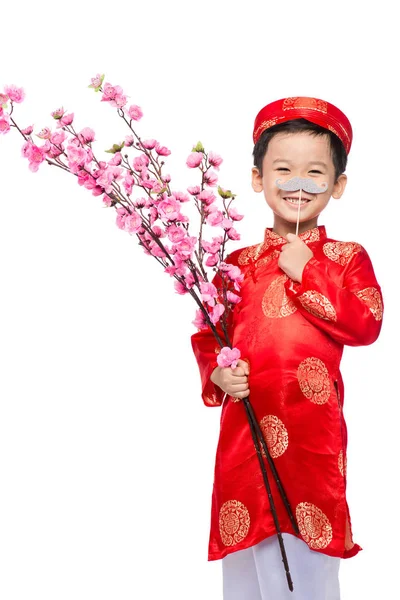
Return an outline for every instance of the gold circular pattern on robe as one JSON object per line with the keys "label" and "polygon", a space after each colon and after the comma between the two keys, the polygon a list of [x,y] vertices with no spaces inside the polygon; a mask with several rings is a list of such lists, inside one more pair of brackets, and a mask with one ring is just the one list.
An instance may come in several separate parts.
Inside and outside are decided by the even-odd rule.
{"label": "gold circular pattern on robe", "polygon": [[343,451],[342,449],[339,453],[338,458],[338,467],[340,472],[342,476],[346,476],[345,475],[347,471],[347,456],[344,457],[344,461],[343,458]]}
{"label": "gold circular pattern on robe", "polygon": [[250,525],[250,516],[246,507],[239,500],[229,500],[222,505],[219,515],[219,528],[222,541],[225,546],[232,546],[242,541],[247,536]]}
{"label": "gold circular pattern on robe", "polygon": [[[260,422],[260,426],[270,454],[272,458],[277,458],[283,454],[288,447],[288,432],[283,422],[275,415],[266,415]],[[261,452],[265,455],[263,448]]]}
{"label": "gold circular pattern on robe", "polygon": [[343,266],[347,265],[351,260],[353,256],[362,250],[362,246],[360,244],[353,242],[338,242],[328,242],[323,245],[323,251],[325,255],[331,260]]}
{"label": "gold circular pattern on robe", "polygon": [[266,290],[262,300],[262,309],[265,316],[269,318],[281,318],[289,316],[298,310],[297,308],[292,300],[287,296],[284,284],[288,278],[286,274],[278,276],[275,280],[274,279]]}
{"label": "gold circular pattern on robe", "polygon": [[297,372],[298,379],[301,390],[308,400],[316,404],[323,404],[327,402],[331,394],[331,389],[329,373],[325,364],[319,359],[315,357],[309,357],[302,361],[299,366]]}
{"label": "gold circular pattern on robe", "polygon": [[296,508],[296,517],[301,536],[311,549],[318,550],[326,548],[331,541],[333,536],[331,523],[326,515],[314,504],[307,502],[300,502]]}
{"label": "gold circular pattern on robe", "polygon": [[382,320],[383,314],[383,306],[380,292],[375,288],[373,287],[369,287],[355,293],[368,307],[377,321]]}
{"label": "gold circular pattern on robe", "polygon": [[322,294],[314,290],[308,290],[299,296],[299,299],[305,309],[311,314],[322,319],[330,321],[337,321],[337,317],[336,312],[334,308],[327,298]]}

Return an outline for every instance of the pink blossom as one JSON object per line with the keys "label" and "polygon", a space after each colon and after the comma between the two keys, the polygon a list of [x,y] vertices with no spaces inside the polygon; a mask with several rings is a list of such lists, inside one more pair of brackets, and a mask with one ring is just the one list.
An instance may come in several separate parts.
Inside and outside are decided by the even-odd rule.
{"label": "pink blossom", "polygon": [[107,81],[104,85],[103,90],[103,95],[100,101],[104,101],[112,103],[118,95],[122,95],[123,91],[121,87],[117,85],[118,86],[113,86],[109,83]]}
{"label": "pink blossom", "polygon": [[177,281],[174,282],[174,286],[175,290],[178,294],[184,295],[184,294],[188,293],[188,289],[186,287],[182,282],[177,280]]}
{"label": "pink blossom", "polygon": [[208,159],[211,165],[218,170],[219,170],[219,167],[223,161],[222,157],[212,151],[210,151],[208,155]]}
{"label": "pink blossom", "polygon": [[243,215],[242,215],[238,213],[236,208],[230,208],[228,211],[229,217],[234,221],[239,221],[243,219]]}
{"label": "pink blossom", "polygon": [[5,93],[9,98],[12,102],[19,103],[20,103],[24,100],[25,96],[25,92],[24,92],[23,88],[19,88],[14,85],[9,85],[11,86],[5,86]]}
{"label": "pink blossom", "polygon": [[202,240],[201,244],[203,249],[207,252],[211,253],[212,254],[216,254],[220,249],[223,240],[222,236],[217,236],[219,237],[214,237],[212,238],[212,242],[207,242],[206,240]]}
{"label": "pink blossom", "polygon": [[150,225],[153,225],[158,219],[158,212],[156,208],[155,207],[151,207],[149,211],[149,215]]}
{"label": "pink blossom", "polygon": [[234,240],[236,241],[241,239],[241,237],[239,233],[237,232],[235,228],[232,227],[226,231],[227,235],[230,240]]}
{"label": "pink blossom", "polygon": [[149,248],[152,255],[160,258],[164,258],[166,256],[165,252],[157,243],[152,241],[149,245]]}
{"label": "pink blossom", "polygon": [[198,195],[198,199],[203,203],[208,206],[212,204],[216,199],[216,197],[212,191],[210,190],[204,190]]}
{"label": "pink blossom", "polygon": [[134,212],[130,214],[125,218],[124,228],[125,230],[126,231],[132,234],[136,233],[141,229],[142,225],[142,221],[141,217],[138,213]]}
{"label": "pink blossom", "polygon": [[219,258],[218,254],[210,254],[206,260],[206,266],[211,267],[215,267],[213,266],[217,265]]}
{"label": "pink blossom", "polygon": [[224,218],[222,212],[218,210],[212,212],[207,216],[206,220],[207,224],[211,225],[212,226],[216,226],[221,224]]}
{"label": "pink blossom", "polygon": [[141,141],[142,146],[147,149],[150,150],[154,149],[155,147],[158,143],[157,141],[153,139],[151,139],[147,140]]}
{"label": "pink blossom", "polygon": [[213,171],[207,170],[204,174],[204,180],[207,185],[212,186],[216,186],[216,185],[218,181],[218,174]]}
{"label": "pink blossom", "polygon": [[104,77],[104,75],[98,74],[95,77],[91,78],[91,83],[89,87],[96,88],[100,87],[103,81]]}
{"label": "pink blossom", "polygon": [[166,235],[165,231],[160,227],[155,225],[152,228],[153,233],[155,234],[157,238],[164,238]]}
{"label": "pink blossom", "polygon": [[133,159],[133,169],[138,172],[141,172],[144,168],[148,166],[149,162],[149,158],[145,154],[141,154],[143,155],[138,156]]}
{"label": "pink blossom", "polygon": [[97,179],[97,183],[103,187],[106,193],[110,193],[112,190],[112,183],[121,179],[123,170],[122,168],[115,166],[108,166],[104,171]]}
{"label": "pink blossom", "polygon": [[181,203],[190,201],[190,198],[186,193],[178,191],[179,192],[173,192],[172,195],[177,201],[181,202]]}
{"label": "pink blossom", "polygon": [[63,107],[60,107],[51,113],[51,115],[54,119],[58,120],[62,118],[65,113],[65,111]]}
{"label": "pink blossom", "polygon": [[213,309],[211,314],[210,317],[211,320],[214,325],[219,321],[221,316],[225,310],[225,306],[222,304],[216,304],[216,305]]}
{"label": "pink blossom", "polygon": [[2,106],[0,104],[0,116],[2,116],[4,112],[4,110]]}
{"label": "pink blossom", "polygon": [[138,121],[143,117],[143,112],[141,108],[139,106],[135,105],[131,105],[128,110],[129,117],[133,120]]}
{"label": "pink blossom", "polygon": [[117,94],[114,99],[115,100],[110,101],[111,106],[114,106],[118,108],[122,108],[126,105],[127,101],[127,97],[125,95],[121,94]]}
{"label": "pink blossom", "polygon": [[171,180],[171,176],[168,174],[164,175],[163,174],[162,181],[165,183],[169,183]]}
{"label": "pink blossom", "polygon": [[108,164],[114,166],[118,166],[121,164],[122,160],[122,155],[120,152],[116,152],[109,161]]}
{"label": "pink blossom", "polygon": [[105,205],[105,206],[110,207],[112,204],[112,199],[106,194],[105,193],[102,200]]}
{"label": "pink blossom", "polygon": [[227,272],[228,278],[232,281],[239,283],[243,280],[244,276],[240,270],[239,266],[230,265],[228,270]]}
{"label": "pink blossom", "polygon": [[80,133],[78,133],[78,137],[79,141],[83,144],[87,144],[94,141],[95,139],[95,133],[92,128],[86,127],[82,129]]}
{"label": "pink blossom", "polygon": [[158,142],[155,147],[155,149],[158,155],[163,156],[167,156],[171,154],[171,151],[167,148],[165,146],[161,146]]}
{"label": "pink blossom", "polygon": [[190,195],[196,196],[200,194],[201,190],[200,186],[191,186],[193,187],[188,187],[187,189]]}
{"label": "pink blossom", "polygon": [[167,199],[162,201],[158,204],[158,212],[161,219],[172,221],[176,220],[178,218],[180,209],[180,203],[176,201],[176,200],[172,198]]}
{"label": "pink blossom", "polygon": [[8,119],[6,115],[5,117],[0,117],[0,133],[2,133],[4,134],[10,131],[10,124]]}
{"label": "pink blossom", "polygon": [[236,304],[240,302],[241,301],[241,297],[234,293],[230,291],[227,292],[227,297],[228,301],[234,304]]}
{"label": "pink blossom", "polygon": [[0,93],[0,106],[5,106],[7,104],[8,100],[8,96],[6,94]]}
{"label": "pink blossom", "polygon": [[218,294],[217,290],[213,283],[205,282],[204,283],[200,283],[200,288],[202,300],[207,303],[211,306],[215,306],[215,298],[217,298]]}
{"label": "pink blossom", "polygon": [[68,165],[73,173],[77,172],[79,167],[83,166],[87,161],[88,157],[86,152],[82,147],[77,147],[73,144],[69,144],[67,148],[67,153]]}
{"label": "pink blossom", "polygon": [[187,237],[180,241],[174,245],[175,250],[180,254],[178,255],[184,259],[189,259],[197,242],[197,238],[193,236],[194,237]]}
{"label": "pink blossom", "polygon": [[171,242],[176,243],[184,239],[186,235],[186,233],[184,229],[175,225],[172,225],[167,228],[167,234],[168,238]]}
{"label": "pink blossom", "polygon": [[45,128],[44,128],[37,134],[35,135],[41,139],[50,139],[52,134],[51,130],[47,127]]}
{"label": "pink blossom", "polygon": [[188,157],[186,161],[187,166],[190,168],[196,168],[202,163],[203,159],[203,153],[199,152],[192,152]]}
{"label": "pink blossom", "polygon": [[59,120],[58,118],[57,128],[61,128],[70,125],[73,121],[74,117],[74,113],[69,113],[71,114],[64,114]]}
{"label": "pink blossom", "polygon": [[65,131],[61,130],[62,131],[56,131],[52,133],[50,140],[52,144],[60,146],[65,140],[67,137],[67,135]]}
{"label": "pink blossom", "polygon": [[45,153],[44,149],[39,147],[32,143],[33,142],[28,141],[23,145],[22,149],[22,153],[24,157],[28,158],[29,164],[29,169],[33,172],[37,172],[39,166],[45,159]]}
{"label": "pink blossom", "polygon": [[[125,190],[129,196],[132,192],[133,186],[135,183],[135,181],[132,175],[128,170],[125,175],[125,177],[123,183]],[[137,206],[136,202],[134,206]]]}
{"label": "pink blossom", "polygon": [[134,143],[134,137],[131,135],[127,135],[129,136],[126,136],[124,141],[125,145],[125,147],[131,147]]}
{"label": "pink blossom", "polygon": [[26,128],[21,130],[23,134],[28,136],[32,133],[34,128],[32,124],[31,126],[26,127]]}
{"label": "pink blossom", "polygon": [[134,200],[134,203],[135,207],[140,209],[146,207],[144,206],[148,206],[148,202],[147,199],[142,197],[143,198],[138,198]]}
{"label": "pink blossom", "polygon": [[198,309],[196,312],[195,318],[192,322],[198,330],[203,329],[207,328],[207,324],[205,316],[202,310]]}
{"label": "pink blossom", "polygon": [[221,226],[226,230],[230,229],[233,225],[232,221],[231,221],[228,219],[224,218],[221,223]]}
{"label": "pink blossom", "polygon": [[190,289],[194,286],[195,282],[195,280],[194,276],[192,272],[190,272],[184,277],[187,288]]}
{"label": "pink blossom", "polygon": [[241,353],[239,349],[235,348],[232,349],[228,347],[223,347],[217,357],[217,362],[220,367],[225,368],[230,367],[235,370],[238,360],[240,359]]}

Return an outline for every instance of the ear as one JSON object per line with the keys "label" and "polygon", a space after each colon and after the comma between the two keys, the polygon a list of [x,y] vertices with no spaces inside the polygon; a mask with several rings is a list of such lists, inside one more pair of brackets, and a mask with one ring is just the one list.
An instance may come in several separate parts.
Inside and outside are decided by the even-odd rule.
{"label": "ear", "polygon": [[257,167],[253,167],[252,170],[252,187],[254,191],[258,193],[259,192],[263,191],[263,188],[262,177]]}
{"label": "ear", "polygon": [[347,177],[345,174],[341,174],[335,184],[331,195],[332,195],[333,198],[338,199],[342,196],[345,190],[347,182]]}

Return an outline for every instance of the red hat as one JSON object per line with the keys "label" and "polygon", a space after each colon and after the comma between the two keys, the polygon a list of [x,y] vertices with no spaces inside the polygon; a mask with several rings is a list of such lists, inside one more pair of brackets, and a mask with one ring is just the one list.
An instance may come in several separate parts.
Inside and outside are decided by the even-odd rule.
{"label": "red hat", "polygon": [[342,111],[332,104],[320,99],[308,97],[291,97],[272,102],[260,110],[255,120],[254,126],[253,137],[254,143],[256,143],[263,131],[277,124],[296,119],[303,118],[331,131],[339,137],[343,144],[347,154],[349,153],[352,141],[352,128],[348,119]]}

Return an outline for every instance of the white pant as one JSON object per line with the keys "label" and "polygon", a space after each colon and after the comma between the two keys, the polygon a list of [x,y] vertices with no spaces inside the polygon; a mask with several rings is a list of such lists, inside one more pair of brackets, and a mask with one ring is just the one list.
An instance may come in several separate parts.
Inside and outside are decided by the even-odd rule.
{"label": "white pant", "polygon": [[289,590],[277,536],[273,535],[254,546],[228,555],[222,559],[223,575],[223,600],[340,600],[340,592],[338,575],[340,563],[340,559],[317,552],[311,550],[304,541],[290,534],[282,533],[294,589],[293,593]]}

